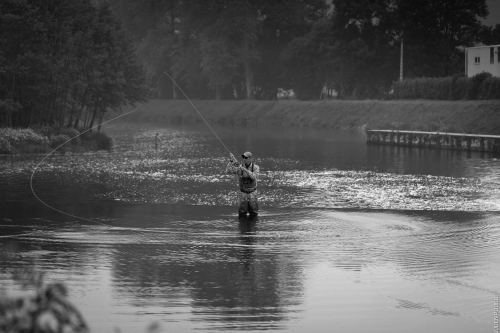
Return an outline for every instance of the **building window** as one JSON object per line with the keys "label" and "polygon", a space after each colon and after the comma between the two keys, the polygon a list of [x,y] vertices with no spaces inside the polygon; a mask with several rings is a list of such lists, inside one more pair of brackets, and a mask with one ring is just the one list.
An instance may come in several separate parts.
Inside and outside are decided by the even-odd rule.
{"label": "building window", "polygon": [[476,64],[480,64],[480,57],[475,57],[474,60],[475,65]]}
{"label": "building window", "polygon": [[493,64],[494,62],[494,47],[490,47],[490,64]]}

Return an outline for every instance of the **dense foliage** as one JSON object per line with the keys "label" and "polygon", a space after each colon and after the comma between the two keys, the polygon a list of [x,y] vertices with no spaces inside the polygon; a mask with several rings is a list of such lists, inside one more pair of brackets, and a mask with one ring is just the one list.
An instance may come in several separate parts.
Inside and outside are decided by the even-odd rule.
{"label": "dense foliage", "polygon": [[[228,99],[259,98],[266,99],[275,98],[278,88],[284,86],[281,75],[280,54],[292,39],[307,33],[314,23],[326,15],[327,7],[324,0],[293,0],[283,1],[251,0],[109,0],[114,11],[121,19],[125,28],[133,38],[139,51],[139,55],[153,75],[160,78],[165,70],[186,91],[190,98]],[[160,82],[159,97],[164,98],[178,98],[183,96],[165,75]]]}
{"label": "dense foliage", "polygon": [[[385,98],[399,76],[400,48],[404,40],[404,77],[409,79],[421,77],[452,77],[463,74],[463,48],[479,43],[500,44],[500,26],[486,27],[479,22],[488,15],[486,0],[443,0],[438,2],[431,0],[291,0],[287,1],[241,0],[5,0],[0,2],[0,125],[15,126],[45,125],[89,128],[101,122],[107,110],[116,110],[126,104],[141,100],[146,96],[145,83],[147,77],[158,84],[158,98],[185,98],[179,89],[165,73],[169,74],[190,98],[209,99],[277,99],[277,91],[292,89],[299,99],[316,99],[334,88],[340,98]],[[466,79],[454,79],[455,84]]]}
{"label": "dense foliage", "polygon": [[[469,0],[462,1],[446,0],[437,2],[430,0],[374,0],[355,0],[351,1],[333,0],[334,10],[332,15],[315,24],[312,30],[306,35],[293,41],[282,56],[287,68],[296,70],[285,72],[298,96],[304,98],[313,98],[318,96],[318,87],[334,87],[341,97],[370,98],[384,97],[390,89],[392,82],[398,78],[400,70],[400,53],[402,41],[404,41],[404,78],[448,76],[463,73],[464,54],[459,47],[470,46],[481,41],[481,31],[484,36],[488,35],[478,19],[487,16],[488,12],[485,1]],[[297,66],[305,62],[305,66]]]}
{"label": "dense foliage", "polygon": [[2,127],[0,130],[0,154],[33,153],[48,153],[56,148],[62,153],[69,151],[106,150],[112,149],[113,145],[113,141],[111,137],[103,132],[98,132],[84,131],[80,134],[79,130],[72,128],[43,127],[27,128],[18,128]]}
{"label": "dense foliage", "polygon": [[460,76],[437,78],[424,78],[410,79],[393,83],[393,97],[399,99],[421,99],[444,100],[483,100],[500,99],[500,78],[494,77],[488,73],[481,73],[469,78]]}
{"label": "dense foliage", "polygon": [[3,293],[0,294],[0,332],[39,332],[54,333],[58,332],[77,333],[86,333],[90,331],[83,317],[77,308],[67,300],[68,291],[65,285],[61,283],[48,284],[44,283],[43,274],[31,270],[23,273],[23,277],[17,277],[17,279],[22,279],[24,289],[32,288],[34,291],[25,295],[16,297],[12,297]]}
{"label": "dense foliage", "polygon": [[[110,0],[111,7],[122,20],[125,28],[133,37],[141,58],[148,67],[152,75],[160,76],[166,70],[191,98],[241,99],[245,98],[274,99],[279,88],[293,89],[300,99],[318,99],[324,88],[336,90],[341,98],[376,98],[385,96],[399,75],[400,45],[404,39],[404,78],[452,76],[463,72],[464,55],[462,47],[474,45],[479,42],[495,42],[500,28],[484,27],[479,21],[488,15],[486,0],[443,0],[438,2],[431,0],[333,0],[330,7],[324,0],[293,0],[287,1],[239,0]],[[163,77],[160,86],[160,98],[182,98],[170,79]]]}
{"label": "dense foliage", "polygon": [[145,95],[145,75],[142,67],[138,64],[132,44],[128,42],[109,6],[103,4],[97,7],[92,4],[90,0],[46,0],[42,1],[28,0],[1,0],[0,5],[0,125],[23,127],[38,125],[64,126],[77,128],[83,125],[89,129],[102,120],[105,112],[110,109],[118,109],[124,105],[143,99]]}

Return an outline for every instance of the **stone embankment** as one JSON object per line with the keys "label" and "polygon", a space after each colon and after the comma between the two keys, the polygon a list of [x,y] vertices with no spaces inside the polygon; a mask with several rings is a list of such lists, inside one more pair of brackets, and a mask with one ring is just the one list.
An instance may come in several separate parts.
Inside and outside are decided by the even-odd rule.
{"label": "stone embankment", "polygon": [[492,135],[479,135],[459,133],[428,132],[414,131],[375,130],[367,130],[367,144],[376,144],[402,146],[427,147],[473,151],[500,152],[500,136]]}

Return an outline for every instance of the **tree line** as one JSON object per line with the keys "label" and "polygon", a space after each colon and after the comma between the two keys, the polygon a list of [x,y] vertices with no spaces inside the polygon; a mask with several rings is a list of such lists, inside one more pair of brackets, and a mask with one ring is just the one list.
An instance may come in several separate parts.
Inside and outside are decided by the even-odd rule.
{"label": "tree line", "polygon": [[146,78],[144,69],[138,62],[133,44],[126,38],[119,22],[107,4],[95,5],[89,0],[46,0],[42,1],[30,0],[1,0],[0,5],[0,125],[15,127],[42,126],[52,126],[82,128],[90,128],[101,123],[107,110],[118,110],[121,106],[143,99],[146,93]]}
{"label": "tree line", "polygon": [[110,5],[121,20],[124,28],[135,42],[139,57],[146,66],[150,75],[160,80],[159,98],[182,98],[181,94],[169,78],[162,75],[165,70],[182,88],[190,98],[217,99],[269,99],[274,97],[278,88],[283,86],[283,80],[281,76],[280,55],[285,47],[295,38],[307,33],[315,22],[326,16],[328,8],[324,0],[293,0],[283,1],[249,0],[109,0]]}
{"label": "tree line", "polygon": [[[158,78],[166,70],[191,98],[214,99],[275,99],[278,88],[292,89],[300,99],[319,99],[324,88],[336,90],[340,98],[380,98],[390,90],[392,83],[399,78],[400,50],[402,40],[404,45],[404,78],[431,77],[446,77],[464,73],[464,48],[481,42],[489,44],[500,43],[500,26],[486,27],[480,21],[488,16],[487,0],[330,0],[297,0],[279,1],[257,0],[109,0],[110,5],[134,41],[141,61],[146,65],[150,74]],[[164,77],[160,81],[159,98],[183,98],[168,78]]]}
{"label": "tree line", "polygon": [[185,98],[164,72],[168,73],[190,98],[207,99],[275,99],[279,89],[293,89],[299,99],[318,99],[325,89],[336,89],[339,98],[383,98],[398,78],[401,43],[404,42],[404,78],[451,77],[464,73],[464,48],[479,43],[500,44],[500,26],[486,27],[479,20],[488,16],[487,0],[289,0],[285,1],[247,0],[4,0],[0,2],[0,124],[12,126],[51,125],[88,128],[100,123],[106,112],[143,99],[147,93],[146,83],[159,82],[155,96],[159,98]]}

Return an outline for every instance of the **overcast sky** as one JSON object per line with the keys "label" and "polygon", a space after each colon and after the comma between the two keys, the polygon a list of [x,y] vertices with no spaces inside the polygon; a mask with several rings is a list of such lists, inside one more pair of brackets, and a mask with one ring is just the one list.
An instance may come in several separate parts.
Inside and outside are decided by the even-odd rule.
{"label": "overcast sky", "polygon": [[485,19],[484,24],[491,26],[495,26],[496,24],[500,24],[500,0],[487,0],[488,8],[490,13],[486,20]]}

